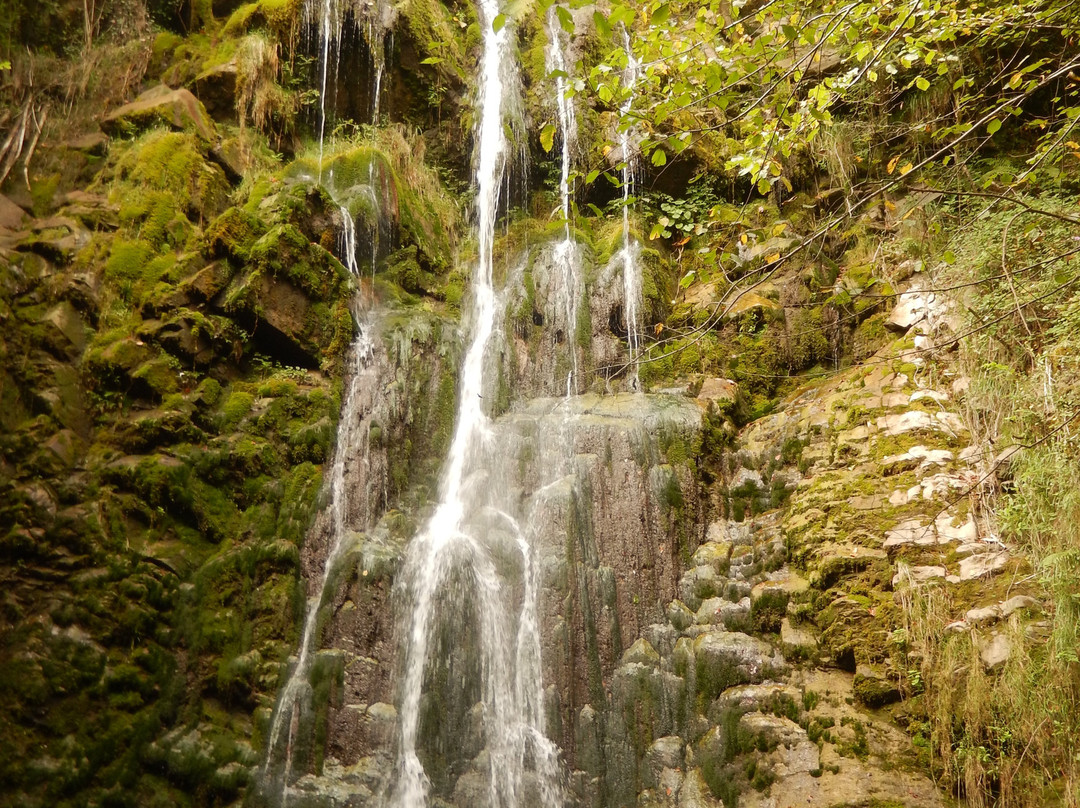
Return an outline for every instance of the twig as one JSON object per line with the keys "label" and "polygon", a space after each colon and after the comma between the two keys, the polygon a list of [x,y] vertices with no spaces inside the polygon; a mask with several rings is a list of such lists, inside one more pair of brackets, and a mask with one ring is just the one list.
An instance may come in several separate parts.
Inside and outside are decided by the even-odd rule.
{"label": "twig", "polygon": [[36,126],[36,130],[24,158],[23,165],[23,175],[27,190],[31,190],[31,187],[28,174],[30,163],[34,154],[47,119],[48,112],[48,108],[44,107],[39,120],[35,111],[34,118]]}
{"label": "twig", "polygon": [[[1001,248],[1001,261],[1002,271],[1005,276],[1011,292],[1018,313],[1025,330],[1030,338],[1032,335],[1032,331],[1023,312],[1015,286],[1012,278],[1008,271],[1006,251],[1008,234],[1012,224],[1024,211],[1017,211],[1007,223],[1003,229]],[[1030,348],[1026,348],[1034,364],[1035,357]]]}
{"label": "twig", "polygon": [[14,131],[14,140],[8,152],[2,168],[0,168],[0,184],[6,179],[22,151],[30,111],[32,103],[32,97],[26,103],[16,129]]}

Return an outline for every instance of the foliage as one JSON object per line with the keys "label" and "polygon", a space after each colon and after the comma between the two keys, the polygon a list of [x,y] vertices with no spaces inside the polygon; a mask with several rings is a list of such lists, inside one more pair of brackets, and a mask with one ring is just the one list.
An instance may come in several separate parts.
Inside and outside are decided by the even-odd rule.
{"label": "foliage", "polygon": [[[881,3],[818,1],[810,4],[780,0],[757,6],[654,0],[642,10],[637,4],[615,2],[609,14],[596,16],[597,27],[610,35],[613,47],[591,71],[590,82],[600,100],[624,111],[621,127],[639,125],[646,131],[645,152],[681,154],[711,132],[723,132],[738,144],[726,164],[765,195],[778,183],[791,192],[795,164],[842,112],[880,120],[883,113],[902,118],[891,125],[895,148],[873,155],[884,175],[903,176],[924,163],[960,160],[959,142],[992,139],[1005,125],[1031,133],[1038,144],[1029,165],[1061,159],[1080,110],[1074,87],[1064,80],[1080,61],[1059,59],[1063,47],[1080,30],[1080,9],[1065,0],[971,3],[964,0],[917,0]],[[645,67],[632,88],[626,80],[627,55],[617,28],[633,29],[632,56]],[[903,115],[921,104],[942,114],[903,122]],[[996,50],[1000,57],[988,65],[983,53]],[[653,157],[653,165],[663,165],[668,157]]]}

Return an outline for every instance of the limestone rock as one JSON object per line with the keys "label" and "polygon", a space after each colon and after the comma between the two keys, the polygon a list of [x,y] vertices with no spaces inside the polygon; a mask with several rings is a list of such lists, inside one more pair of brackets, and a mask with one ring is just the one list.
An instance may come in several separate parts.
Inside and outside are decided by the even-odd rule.
{"label": "limestone rock", "polygon": [[738,385],[733,381],[721,378],[709,377],[704,380],[697,396],[697,400],[703,404],[735,401],[738,395]]}
{"label": "limestone rock", "polygon": [[781,623],[781,647],[786,657],[792,657],[798,659],[810,658],[817,652],[817,641],[811,632],[805,629],[794,626],[789,618],[785,617]]}
{"label": "limestone rock", "polygon": [[752,737],[761,737],[771,744],[781,744],[787,747],[792,748],[807,738],[806,731],[796,723],[787,718],[760,712],[751,712],[740,717],[738,728]]}
{"label": "limestone rock", "polygon": [[754,711],[762,712],[772,703],[783,700],[799,703],[802,698],[802,692],[799,688],[785,684],[750,684],[730,688],[720,695],[710,710],[710,718],[715,718],[714,723],[718,723],[721,713],[734,709],[747,712]]}
{"label": "limestone rock", "polygon": [[635,663],[651,666],[659,665],[660,661],[660,656],[651,644],[645,638],[639,638],[624,653],[621,659],[620,665]]}
{"label": "limestone rock", "polygon": [[695,615],[681,600],[676,599],[669,603],[666,613],[668,621],[678,630],[683,631],[694,623]]}
{"label": "limestone rock", "polygon": [[694,642],[694,651],[698,672],[698,687],[706,691],[715,690],[716,694],[733,685],[760,682],[787,669],[783,660],[768,643],[741,633],[720,631],[701,634]]}
{"label": "limestone rock", "polygon": [[691,562],[694,567],[711,567],[722,574],[727,566],[732,553],[732,546],[731,542],[711,541],[706,541],[696,549],[692,557]]}
{"label": "limestone rock", "polygon": [[1001,667],[1010,657],[1012,649],[1012,644],[1008,636],[1003,633],[996,632],[989,638],[979,643],[979,649],[980,659],[985,669],[991,671]]}
{"label": "limestone rock", "polygon": [[903,584],[921,584],[938,579],[944,579],[947,575],[946,567],[935,565],[911,566],[894,574],[892,581],[894,588]]}
{"label": "limestone rock", "polygon": [[1008,551],[1002,551],[978,554],[962,559],[959,563],[959,576],[961,581],[965,581],[994,574],[1002,569],[1007,563],[1010,557]]}

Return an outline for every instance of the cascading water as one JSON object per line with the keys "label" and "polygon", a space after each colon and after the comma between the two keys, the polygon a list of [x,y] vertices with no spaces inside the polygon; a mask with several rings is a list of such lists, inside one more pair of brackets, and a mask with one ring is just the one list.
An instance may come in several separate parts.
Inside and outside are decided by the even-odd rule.
{"label": "cascading water", "polygon": [[[630,237],[629,212],[634,184],[633,127],[623,124],[619,135],[623,161],[622,178],[623,202],[623,224],[624,244],[621,254],[623,265],[624,293],[624,316],[627,334],[630,368],[630,381],[632,389],[638,390],[638,371],[639,335],[638,312],[642,291],[640,248]],[[624,43],[627,59],[627,65],[623,80],[630,92],[620,110],[624,117],[631,111],[634,99],[634,89],[640,75],[640,64],[634,56],[628,31],[624,28]]]}
{"label": "cascading water", "polygon": [[[329,484],[329,551],[323,566],[322,575],[308,599],[298,658],[282,691],[271,722],[263,771],[264,782],[270,786],[271,799],[279,797],[281,807],[287,804],[293,765],[293,753],[302,711],[309,708],[311,670],[317,635],[318,615],[328,593],[327,584],[342,558],[346,556],[352,544],[349,537],[356,535],[347,528],[368,528],[372,515],[363,513],[360,524],[349,524],[356,505],[346,485],[350,463],[365,462],[368,424],[362,413],[371,409],[376,372],[373,366],[373,344],[358,301],[353,309],[358,323],[357,336],[348,353],[349,373],[342,407],[341,420]],[[355,271],[355,260],[348,265],[351,271]],[[367,499],[365,495],[360,501],[366,506]]]}
{"label": "cascading water", "polygon": [[329,107],[334,101],[335,91],[330,88],[336,87],[347,24],[351,22],[367,46],[370,57],[370,123],[378,123],[385,62],[388,8],[384,0],[365,3],[351,3],[347,0],[307,0],[303,12],[304,30],[314,31],[317,37],[319,92],[318,132],[319,146],[319,178],[320,182],[326,135],[326,127],[330,114]]}
{"label": "cascading water", "polygon": [[571,206],[571,157],[576,141],[576,118],[573,105],[567,97],[568,75],[565,53],[562,41],[564,35],[557,11],[558,7],[552,6],[548,11],[547,24],[549,40],[546,61],[547,72],[555,74],[555,104],[558,116],[561,139],[561,163],[560,186],[561,212],[565,228],[563,240],[555,246],[554,259],[562,274],[560,289],[562,307],[566,321],[567,342],[571,359],[571,368],[567,375],[566,395],[570,396],[575,392],[578,382],[578,360],[574,336],[577,322],[578,284],[580,257],[570,229]]}
{"label": "cascading water", "polygon": [[[492,808],[515,808],[525,801],[526,780],[534,784],[546,807],[560,805],[558,749],[544,736],[540,644],[537,611],[538,568],[534,560],[530,534],[511,516],[507,493],[487,481],[496,477],[500,457],[482,401],[486,383],[490,378],[488,351],[500,312],[492,282],[493,247],[498,205],[510,155],[503,115],[516,80],[510,57],[511,38],[508,26],[495,31],[492,24],[499,13],[497,0],[481,0],[479,7],[484,40],[479,80],[477,150],[478,259],[472,282],[472,330],[463,365],[455,430],[442,482],[440,503],[422,531],[410,543],[397,585],[408,612],[403,619],[403,661],[400,697],[400,743],[391,804],[397,808],[419,808],[427,804],[431,782],[422,762],[422,704],[428,671],[442,661],[433,658],[437,630],[446,611],[474,615],[479,657],[480,695],[485,752],[484,775],[487,781],[485,801]],[[466,581],[465,605],[446,595],[452,581]]]}

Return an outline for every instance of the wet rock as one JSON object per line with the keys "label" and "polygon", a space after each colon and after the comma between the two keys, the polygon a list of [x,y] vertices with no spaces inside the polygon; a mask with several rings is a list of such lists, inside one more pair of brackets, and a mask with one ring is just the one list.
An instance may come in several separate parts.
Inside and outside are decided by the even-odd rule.
{"label": "wet rock", "polygon": [[200,102],[191,92],[185,89],[172,89],[165,85],[159,85],[142,94],[134,101],[112,111],[105,116],[100,124],[103,131],[111,137],[128,137],[156,126],[168,126],[181,131],[189,128],[206,140],[212,140],[215,135],[213,123]]}
{"label": "wet rock", "polygon": [[60,355],[72,359],[81,355],[86,343],[86,325],[72,304],[67,301],[62,301],[47,312],[41,319],[42,324],[46,326],[46,339],[50,347]]}

